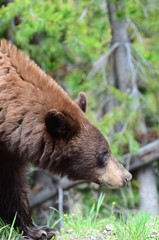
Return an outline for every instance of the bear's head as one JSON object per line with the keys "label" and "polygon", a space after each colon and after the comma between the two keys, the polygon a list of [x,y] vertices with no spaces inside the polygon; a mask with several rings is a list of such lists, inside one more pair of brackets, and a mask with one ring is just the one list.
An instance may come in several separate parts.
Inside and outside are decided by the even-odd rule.
{"label": "bear's head", "polygon": [[[71,117],[66,114],[53,109],[48,112],[45,118],[46,127],[48,132],[52,137],[54,146],[54,150],[50,160],[49,166],[49,170],[59,174],[63,176],[66,175],[73,180],[79,180],[81,179],[91,181],[99,184],[104,185],[110,188],[115,188],[124,187],[127,182],[131,180],[132,176],[116,159],[113,155],[107,141],[98,129],[93,125],[86,119],[80,124]],[[85,93],[80,93],[77,100],[76,99],[76,104],[80,107],[79,110],[85,112],[87,103]]]}

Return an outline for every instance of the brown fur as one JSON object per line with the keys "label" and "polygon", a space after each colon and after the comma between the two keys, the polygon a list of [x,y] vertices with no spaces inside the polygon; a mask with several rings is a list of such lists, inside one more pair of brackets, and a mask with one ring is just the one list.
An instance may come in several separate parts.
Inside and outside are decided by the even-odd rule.
{"label": "brown fur", "polygon": [[72,179],[83,179],[106,185],[110,187],[123,187],[125,183],[131,179],[131,175],[118,163],[112,154],[108,143],[96,127],[89,122],[85,114],[87,101],[84,93],[80,94],[75,102],[71,100],[61,87],[47,75],[31,60],[14,46],[3,39],[0,43],[0,162],[1,166],[0,171],[0,217],[4,219],[8,222],[12,221],[15,214],[17,211],[17,217],[16,221],[17,225],[21,227],[25,234],[33,239],[49,239],[53,234],[52,230],[44,228],[37,229],[33,226],[30,215],[26,193],[26,176],[25,169],[29,160],[43,168],[55,173],[62,175],[66,175]]}

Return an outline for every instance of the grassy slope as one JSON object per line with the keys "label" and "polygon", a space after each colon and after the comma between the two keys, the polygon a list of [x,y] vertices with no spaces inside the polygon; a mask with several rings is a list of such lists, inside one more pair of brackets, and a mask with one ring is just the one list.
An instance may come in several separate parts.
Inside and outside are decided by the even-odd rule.
{"label": "grassy slope", "polygon": [[61,232],[61,237],[56,239],[69,240],[74,240],[76,239],[81,240],[85,239],[98,240],[110,239],[115,240],[115,239],[120,240],[141,240],[152,239],[159,240],[159,219],[155,218],[151,218],[150,216],[145,213],[140,213],[134,216],[129,216],[126,221],[125,217],[121,217],[121,219],[116,219],[112,216],[111,218],[107,219],[99,220],[98,218],[91,221],[90,220],[89,216],[85,217],[81,216],[73,216],[69,215],[65,217],[64,222],[64,226]]}
{"label": "grassy slope", "polygon": [[[91,219],[90,216],[83,216],[79,214],[77,215],[71,214],[63,216],[63,226],[61,230],[61,234],[58,232],[56,239],[59,240],[102,240],[106,239],[113,240],[145,240],[149,239],[153,240],[159,240],[159,219],[155,218],[151,218],[150,216],[145,213],[140,213],[134,216],[129,216],[127,220],[125,220],[125,217],[117,220],[112,216],[111,218],[101,220],[97,218]],[[1,223],[0,232],[0,239],[7,240],[11,240],[15,239],[17,240],[21,240],[24,238],[16,231],[12,227],[6,226]]]}
{"label": "grassy slope", "polygon": [[[115,218],[114,213],[108,218],[99,218],[99,211],[101,206],[104,199],[104,195],[100,195],[98,203],[93,205],[89,212],[84,216],[80,212],[75,215],[70,213],[69,215],[65,214],[56,221],[55,226],[60,220],[63,226],[61,229],[61,233],[58,232],[56,238],[58,240],[103,240],[107,239],[112,240],[149,240],[147,239],[155,240],[159,240],[159,218],[154,218],[147,214],[148,213],[141,212],[134,215],[130,215],[126,216],[123,215],[119,218]],[[7,226],[2,222],[0,222],[0,239],[7,240],[21,240],[23,239],[22,235],[13,229],[15,218],[11,226]],[[50,216],[50,218],[48,221],[48,226],[50,221],[53,216]],[[53,215],[55,212],[53,210]]]}

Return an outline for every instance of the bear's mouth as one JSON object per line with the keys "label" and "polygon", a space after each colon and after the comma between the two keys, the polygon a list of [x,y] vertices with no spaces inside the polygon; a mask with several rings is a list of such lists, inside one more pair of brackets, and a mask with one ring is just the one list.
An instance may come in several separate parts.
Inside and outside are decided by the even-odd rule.
{"label": "bear's mouth", "polygon": [[96,180],[95,183],[101,186],[104,186],[110,188],[114,188],[114,186],[109,183],[105,183],[104,181]]}
{"label": "bear's mouth", "polygon": [[106,183],[107,186],[111,188],[113,188],[113,185],[112,185],[108,183]]}
{"label": "bear's mouth", "polygon": [[105,184],[107,187],[112,189],[123,188],[128,184],[124,182],[120,185],[112,185],[108,183]]}
{"label": "bear's mouth", "polygon": [[96,182],[98,185],[106,187],[110,189],[123,188],[126,186],[126,182],[125,184],[124,181],[122,185],[113,185],[108,182],[100,181],[101,180],[96,180],[95,184]]}

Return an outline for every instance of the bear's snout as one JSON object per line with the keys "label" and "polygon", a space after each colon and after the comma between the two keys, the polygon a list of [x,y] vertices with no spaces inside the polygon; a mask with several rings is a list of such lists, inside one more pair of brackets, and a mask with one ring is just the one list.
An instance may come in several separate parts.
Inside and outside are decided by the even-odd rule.
{"label": "bear's snout", "polygon": [[132,174],[125,169],[127,173],[126,173],[124,177],[123,175],[123,186],[121,187],[125,187],[128,182],[131,181],[132,177]]}
{"label": "bear's snout", "polygon": [[99,173],[98,178],[99,184],[101,184],[106,186],[109,188],[121,188],[125,186],[132,178],[132,177],[131,173],[128,172],[124,167],[124,166],[119,163],[113,155],[111,155],[108,163],[106,167],[102,169],[97,173]]}
{"label": "bear's snout", "polygon": [[132,174],[128,172],[126,176],[125,175],[124,180],[125,184],[127,184],[132,178]]}

